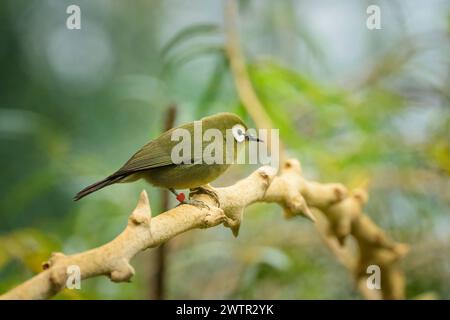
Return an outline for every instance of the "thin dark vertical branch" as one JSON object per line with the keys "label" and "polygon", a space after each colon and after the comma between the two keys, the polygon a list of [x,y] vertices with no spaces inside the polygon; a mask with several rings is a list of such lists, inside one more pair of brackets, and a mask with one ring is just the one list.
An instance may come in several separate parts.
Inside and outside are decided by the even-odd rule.
{"label": "thin dark vertical branch", "polygon": [[[166,295],[165,290],[165,282],[166,260],[167,254],[169,247],[169,243],[162,243],[156,250],[154,259],[155,269],[154,275],[150,280],[150,299],[155,300],[161,300],[165,299]],[[176,115],[176,105],[173,104],[168,108],[165,119],[164,132],[170,129],[174,126]],[[162,212],[169,210],[170,194],[166,189],[162,189],[160,194],[161,198]]]}

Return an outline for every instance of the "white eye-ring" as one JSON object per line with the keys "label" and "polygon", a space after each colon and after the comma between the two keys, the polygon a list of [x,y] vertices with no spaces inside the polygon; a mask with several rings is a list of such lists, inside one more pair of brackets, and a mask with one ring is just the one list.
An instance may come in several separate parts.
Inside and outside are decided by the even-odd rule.
{"label": "white eye-ring", "polygon": [[245,129],[242,125],[238,124],[235,124],[232,129],[232,133],[237,142],[243,142],[245,139]]}

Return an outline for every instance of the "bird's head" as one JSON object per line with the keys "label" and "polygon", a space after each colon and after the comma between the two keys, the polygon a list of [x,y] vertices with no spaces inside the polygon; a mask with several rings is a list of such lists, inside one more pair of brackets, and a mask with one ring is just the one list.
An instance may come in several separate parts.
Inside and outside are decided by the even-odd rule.
{"label": "bird's head", "polygon": [[226,131],[229,130],[231,131],[233,137],[237,144],[243,143],[247,141],[252,141],[263,142],[255,135],[249,134],[247,126],[240,117],[232,113],[225,112],[210,116],[202,119],[204,128],[215,128],[219,129],[222,133],[225,138],[226,136]]}

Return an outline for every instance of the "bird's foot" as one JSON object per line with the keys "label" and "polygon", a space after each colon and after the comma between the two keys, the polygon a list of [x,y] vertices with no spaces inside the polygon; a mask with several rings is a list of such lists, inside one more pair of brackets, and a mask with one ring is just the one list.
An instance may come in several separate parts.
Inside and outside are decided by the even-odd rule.
{"label": "bird's foot", "polygon": [[202,201],[193,199],[186,199],[186,198],[185,194],[181,192],[181,193],[176,192],[173,188],[169,189],[176,197],[176,199],[180,202],[178,206],[183,204],[192,205],[201,208],[205,208],[210,209],[210,208],[207,204]]}
{"label": "bird's foot", "polygon": [[210,210],[211,209],[209,205],[202,201],[193,199],[185,199],[184,201],[180,202],[179,206],[180,205],[184,204],[191,205],[197,207],[201,209],[206,209]]}
{"label": "bird's foot", "polygon": [[213,198],[219,209],[220,207],[220,203],[219,198],[217,194],[209,185],[204,185],[206,186],[202,186],[194,188],[190,190],[190,198],[192,195],[199,194],[206,194]]}
{"label": "bird's foot", "polygon": [[176,199],[181,203],[183,203],[184,202],[186,198],[184,193],[180,193],[176,195]]}

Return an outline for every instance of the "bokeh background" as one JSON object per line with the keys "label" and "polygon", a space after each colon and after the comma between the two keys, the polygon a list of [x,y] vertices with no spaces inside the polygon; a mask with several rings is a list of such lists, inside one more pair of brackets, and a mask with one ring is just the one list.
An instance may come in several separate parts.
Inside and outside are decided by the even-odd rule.
{"label": "bokeh background", "polygon": [[[70,254],[101,245],[121,232],[142,188],[150,193],[153,212],[161,212],[161,192],[143,182],[112,186],[76,203],[72,196],[83,187],[115,171],[137,149],[162,131],[168,107],[177,106],[176,124],[221,111],[235,112],[252,124],[236,94],[224,52],[223,1],[211,0],[95,1],[44,1],[4,0],[0,2],[0,175],[0,293],[40,272],[41,264],[55,250]],[[450,299],[450,104],[450,1],[416,1],[248,0],[239,2],[241,42],[255,90],[278,128],[290,154],[301,160],[306,177],[324,182],[340,181],[351,187],[367,186],[371,196],[366,209],[370,217],[396,240],[410,244],[411,251],[401,264],[407,278],[406,294],[409,299],[424,295]],[[131,283],[115,284],[103,277],[84,281],[81,290],[65,290],[55,298],[82,299],[214,298],[301,299],[360,299],[351,276],[322,243],[311,224],[303,218],[285,221],[277,205],[258,204],[248,208],[238,239],[222,226],[206,230],[195,230],[174,238],[165,246],[162,291],[155,292],[161,272],[158,250],[147,251],[133,260],[137,272]],[[381,7],[382,30],[366,29],[366,7],[372,3]],[[213,185],[228,185],[257,168],[249,165],[232,168]],[[81,30],[66,29],[66,7],[72,3],[81,6]]]}

